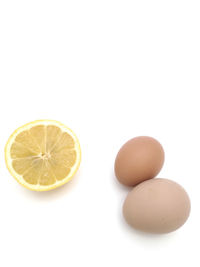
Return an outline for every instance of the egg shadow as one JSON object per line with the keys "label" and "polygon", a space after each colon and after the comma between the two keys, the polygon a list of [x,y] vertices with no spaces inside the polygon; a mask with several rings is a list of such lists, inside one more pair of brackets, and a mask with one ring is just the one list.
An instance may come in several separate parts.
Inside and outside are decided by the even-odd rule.
{"label": "egg shadow", "polygon": [[34,200],[41,201],[48,201],[48,202],[62,197],[71,191],[75,187],[78,182],[80,178],[81,172],[80,168],[75,175],[72,180],[71,180],[67,183],[61,186],[49,191],[35,191],[27,190],[26,188],[20,187],[20,190],[22,190],[22,194],[26,197],[30,198]]}
{"label": "egg shadow", "polygon": [[112,183],[115,188],[119,191],[125,193],[127,193],[131,191],[133,187],[126,186],[120,183],[117,179],[115,175],[113,170],[112,169],[111,175]]}
{"label": "egg shadow", "polygon": [[174,239],[177,235],[177,232],[174,231],[174,232],[162,234],[144,232],[139,230],[135,229],[129,225],[128,224],[125,220],[122,213],[122,206],[120,210],[119,208],[118,217],[120,224],[123,228],[128,234],[133,236],[133,240],[139,242],[143,244],[150,245],[154,244],[154,246],[159,246],[161,243],[166,242],[171,242],[170,240]]}

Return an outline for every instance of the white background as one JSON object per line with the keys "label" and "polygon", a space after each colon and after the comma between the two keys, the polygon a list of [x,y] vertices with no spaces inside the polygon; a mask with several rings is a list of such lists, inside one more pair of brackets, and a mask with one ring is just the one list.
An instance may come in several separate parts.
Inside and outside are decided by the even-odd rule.
{"label": "white background", "polygon": [[[183,266],[199,267],[200,204],[200,96],[200,5],[199,0],[78,0],[63,1],[27,0],[0,0],[0,84],[1,96],[0,101],[1,127],[0,150],[0,266],[61,267],[144,266],[156,267]],[[185,187],[191,197],[192,211],[188,222],[178,231],[170,234],[157,236],[138,233],[126,225],[121,214],[121,207],[129,189],[122,186],[116,181],[113,172],[113,165],[116,153],[122,144],[129,139],[139,135],[149,135],[158,139],[165,149],[166,161],[159,177],[173,179]],[[7,171],[4,160],[4,146],[10,134],[18,127],[30,121],[45,118],[59,120],[74,130],[80,140],[82,151],[82,161],[80,169],[72,182],[56,190],[42,193],[32,192],[20,186]]]}

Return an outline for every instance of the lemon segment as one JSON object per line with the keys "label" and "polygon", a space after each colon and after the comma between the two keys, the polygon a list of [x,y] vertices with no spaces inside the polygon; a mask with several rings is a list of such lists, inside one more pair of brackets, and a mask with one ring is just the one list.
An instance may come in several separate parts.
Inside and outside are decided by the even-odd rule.
{"label": "lemon segment", "polygon": [[45,191],[53,189],[66,183],[74,176],[80,164],[81,156],[80,144],[75,134],[67,127],[59,122],[51,120],[41,120],[29,123],[17,129],[10,137],[5,148],[5,158],[8,169],[14,178],[22,185],[29,189],[37,191]]}

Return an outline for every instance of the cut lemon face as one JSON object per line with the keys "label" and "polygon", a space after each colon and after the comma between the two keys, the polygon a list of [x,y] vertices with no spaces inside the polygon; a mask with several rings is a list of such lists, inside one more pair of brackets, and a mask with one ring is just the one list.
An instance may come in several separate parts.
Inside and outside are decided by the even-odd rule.
{"label": "cut lemon face", "polygon": [[71,180],[80,165],[81,155],[80,145],[78,140],[74,133],[67,127],[59,122],[51,120],[41,120],[37,121],[31,122],[17,129],[10,137],[5,148],[5,158],[7,167],[12,175],[20,184],[29,189],[37,191],[45,191],[53,189],[66,183]]}

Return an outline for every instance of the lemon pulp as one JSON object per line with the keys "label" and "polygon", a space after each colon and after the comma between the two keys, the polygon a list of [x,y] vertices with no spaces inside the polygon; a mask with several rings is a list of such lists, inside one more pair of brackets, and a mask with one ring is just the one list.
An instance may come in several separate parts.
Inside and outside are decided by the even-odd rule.
{"label": "lemon pulp", "polygon": [[70,180],[78,168],[80,163],[80,146],[78,140],[73,132],[68,128],[60,123],[55,121],[44,120],[33,122],[21,127],[17,130],[14,133],[9,139],[5,149],[6,155],[6,161],[8,168],[11,173],[21,184],[30,189],[39,191],[50,190],[63,184]]}

